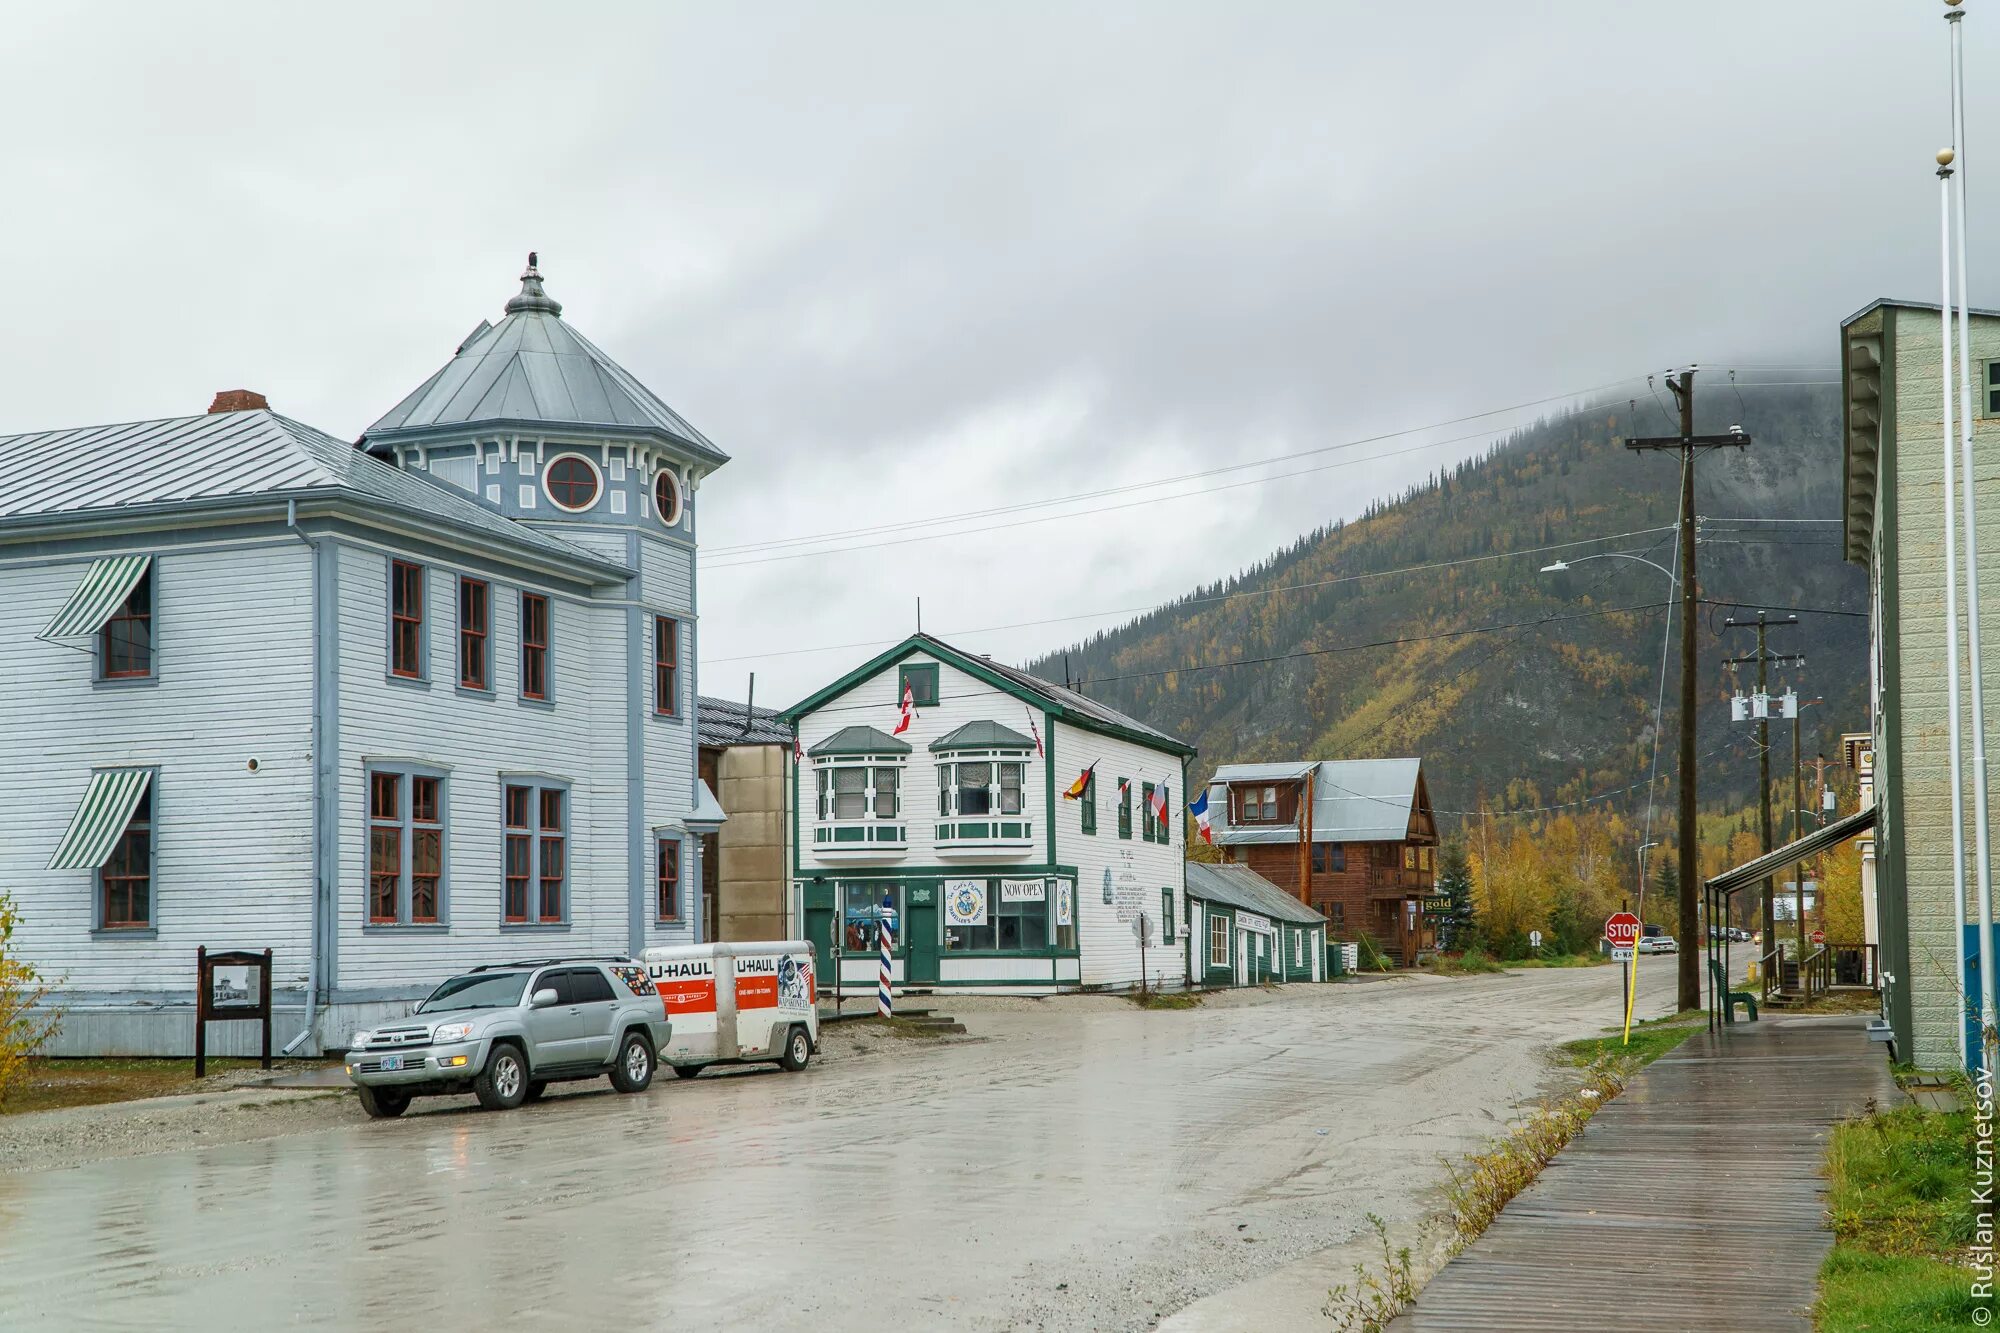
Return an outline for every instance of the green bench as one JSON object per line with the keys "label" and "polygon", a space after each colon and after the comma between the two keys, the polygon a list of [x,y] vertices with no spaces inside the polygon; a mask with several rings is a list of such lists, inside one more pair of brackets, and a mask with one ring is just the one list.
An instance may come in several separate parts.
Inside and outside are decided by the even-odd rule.
{"label": "green bench", "polygon": [[1721,964],[1710,958],[1708,965],[1712,986],[1725,994],[1724,1018],[1726,1022],[1734,1023],[1736,1006],[1740,1004],[1746,1009],[1748,1021],[1755,1022],[1758,1018],[1757,1000],[1753,993],[1745,991],[1727,992]]}

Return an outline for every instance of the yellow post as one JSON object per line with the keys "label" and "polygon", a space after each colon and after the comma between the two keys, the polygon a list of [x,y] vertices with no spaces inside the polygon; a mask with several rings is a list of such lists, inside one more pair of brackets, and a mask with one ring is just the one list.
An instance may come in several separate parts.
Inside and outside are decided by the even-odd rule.
{"label": "yellow post", "polygon": [[1624,1020],[1624,1035],[1622,1044],[1629,1046],[1631,1024],[1637,988],[1636,964],[1638,955],[1635,940],[1627,963],[1629,983],[1627,987],[1627,999]]}

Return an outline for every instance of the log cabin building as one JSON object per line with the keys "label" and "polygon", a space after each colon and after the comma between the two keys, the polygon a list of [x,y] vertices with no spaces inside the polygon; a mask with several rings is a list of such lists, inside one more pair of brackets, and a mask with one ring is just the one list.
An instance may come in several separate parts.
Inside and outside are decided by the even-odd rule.
{"label": "log cabin building", "polygon": [[1398,966],[1435,947],[1435,930],[1425,914],[1425,899],[1434,893],[1438,840],[1435,821],[1419,758],[1222,765],[1210,782],[1209,806],[1213,835],[1226,863],[1246,865],[1326,917],[1328,940],[1353,941],[1365,935]]}

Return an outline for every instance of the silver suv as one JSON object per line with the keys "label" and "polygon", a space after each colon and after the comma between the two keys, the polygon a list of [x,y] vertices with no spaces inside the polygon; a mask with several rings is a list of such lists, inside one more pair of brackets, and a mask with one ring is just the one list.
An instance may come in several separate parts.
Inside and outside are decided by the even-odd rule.
{"label": "silver suv", "polygon": [[626,959],[543,959],[482,967],[446,980],[414,1008],[412,1019],[354,1034],[344,1064],[368,1116],[379,1118],[400,1116],[415,1096],[474,1093],[486,1109],[511,1109],[540,1098],[549,1083],[607,1076],[620,1093],[637,1093],[650,1086],[656,1067],[656,1052],[668,1046],[671,1033],[662,997],[642,964]]}

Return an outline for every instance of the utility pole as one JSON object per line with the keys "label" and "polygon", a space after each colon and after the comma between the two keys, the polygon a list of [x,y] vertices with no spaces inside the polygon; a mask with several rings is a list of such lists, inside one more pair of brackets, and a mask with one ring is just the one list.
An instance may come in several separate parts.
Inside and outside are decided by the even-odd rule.
{"label": "utility pole", "polygon": [[1739,425],[1720,435],[1697,436],[1694,432],[1694,366],[1665,381],[1679,404],[1679,436],[1627,439],[1626,448],[1641,451],[1676,451],[1682,460],[1680,519],[1681,623],[1681,696],[1678,823],[1679,935],[1686,946],[1678,952],[1678,1009],[1689,1010],[1702,1006],[1700,975],[1694,944],[1701,930],[1697,909],[1699,883],[1696,752],[1698,688],[1695,630],[1698,592],[1695,552],[1694,463],[1699,448],[1745,447],[1752,441]]}
{"label": "utility pole", "polygon": [[[1773,848],[1773,825],[1771,807],[1770,750],[1768,724],[1767,666],[1774,662],[1783,665],[1803,665],[1803,657],[1783,654],[1773,656],[1767,650],[1767,629],[1772,626],[1797,626],[1798,618],[1794,614],[1778,621],[1769,621],[1765,612],[1760,611],[1755,622],[1729,617],[1723,621],[1725,629],[1754,628],[1758,640],[1754,656],[1725,659],[1725,664],[1733,666],[1754,662],[1757,668],[1757,694],[1766,699],[1765,716],[1757,718],[1762,851],[1768,854]],[[1766,953],[1775,947],[1775,876],[1767,876],[1763,884],[1762,907],[1762,948]]]}

